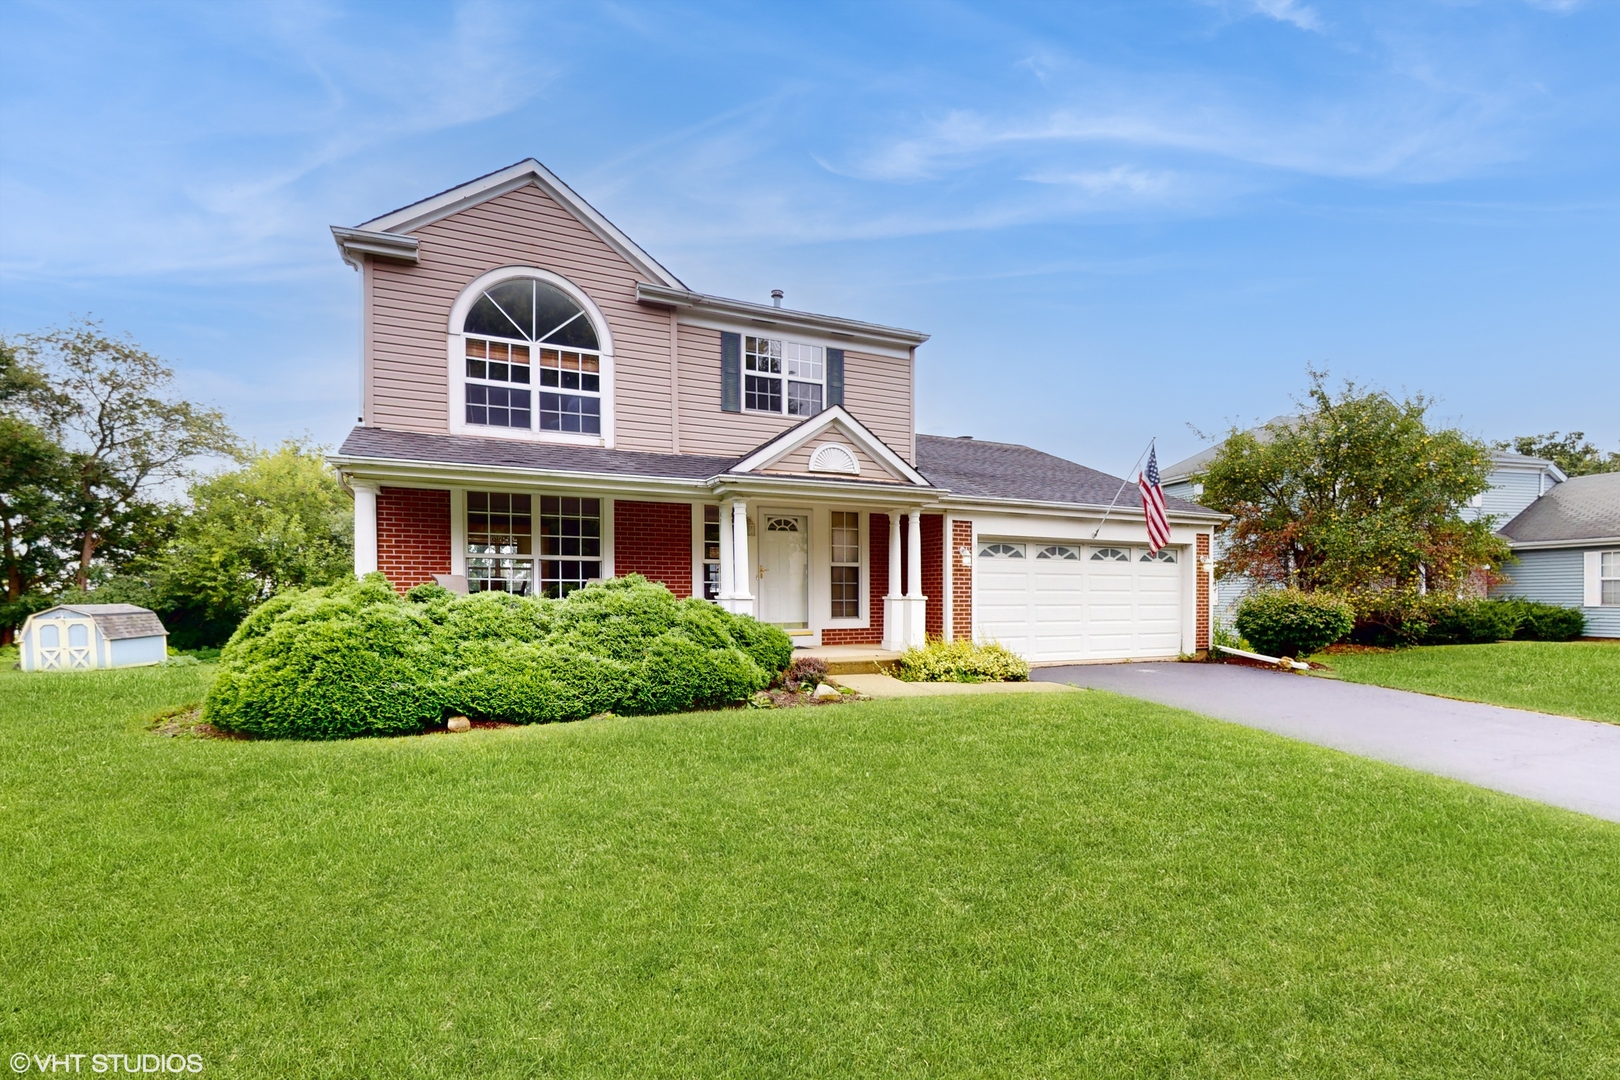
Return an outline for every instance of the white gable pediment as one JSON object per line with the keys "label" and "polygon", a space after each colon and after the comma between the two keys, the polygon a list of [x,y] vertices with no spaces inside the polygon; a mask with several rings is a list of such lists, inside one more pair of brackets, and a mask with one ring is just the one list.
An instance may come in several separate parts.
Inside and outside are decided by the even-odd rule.
{"label": "white gable pediment", "polygon": [[923,476],[841,406],[831,406],[812,418],[757,448],[730,470],[730,474],[792,473],[831,479],[841,477],[904,483],[924,487],[931,486]]}

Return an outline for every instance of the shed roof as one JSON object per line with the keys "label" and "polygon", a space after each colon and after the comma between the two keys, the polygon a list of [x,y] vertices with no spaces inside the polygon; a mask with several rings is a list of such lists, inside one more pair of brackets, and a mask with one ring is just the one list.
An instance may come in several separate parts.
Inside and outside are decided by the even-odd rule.
{"label": "shed roof", "polygon": [[158,616],[149,609],[129,604],[95,604],[85,603],[57,605],[37,614],[44,615],[52,611],[68,611],[91,617],[105,637],[110,640],[158,636],[166,636],[167,632]]}
{"label": "shed roof", "polygon": [[1566,541],[1607,540],[1620,536],[1620,473],[1606,473],[1572,478],[1556,486],[1532,503],[1497,532],[1512,543],[1553,543]]}

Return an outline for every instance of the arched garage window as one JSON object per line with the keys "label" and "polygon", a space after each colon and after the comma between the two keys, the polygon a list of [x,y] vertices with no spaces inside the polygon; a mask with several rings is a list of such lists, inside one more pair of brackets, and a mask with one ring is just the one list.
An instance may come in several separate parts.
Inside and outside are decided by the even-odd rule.
{"label": "arched garage window", "polygon": [[464,423],[470,428],[501,428],[584,435],[601,435],[604,353],[591,317],[572,297],[554,285],[534,277],[511,277],[482,290],[469,308],[461,326],[464,354]]}

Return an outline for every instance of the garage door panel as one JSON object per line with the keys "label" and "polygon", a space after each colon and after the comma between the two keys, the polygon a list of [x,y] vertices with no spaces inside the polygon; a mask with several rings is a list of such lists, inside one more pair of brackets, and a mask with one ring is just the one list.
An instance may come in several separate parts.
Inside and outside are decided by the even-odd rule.
{"label": "garage door panel", "polygon": [[[1035,557],[1059,541],[1013,538],[981,541],[976,567],[976,623],[980,639],[995,640],[1033,661],[1051,661],[1175,656],[1180,651],[1183,597],[1181,567],[1175,563],[1142,560],[1142,547],[1129,548],[1130,561],[1089,558],[1089,546],[1080,559]],[[983,554],[990,545],[1025,551],[1026,558],[992,557]],[[1077,549],[1071,541],[1065,549]]]}

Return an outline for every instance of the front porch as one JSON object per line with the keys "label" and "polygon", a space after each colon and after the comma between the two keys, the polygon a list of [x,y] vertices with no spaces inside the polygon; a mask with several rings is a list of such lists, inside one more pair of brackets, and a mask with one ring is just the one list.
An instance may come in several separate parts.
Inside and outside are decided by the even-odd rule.
{"label": "front porch", "polygon": [[801,646],[794,649],[794,657],[814,657],[826,661],[829,676],[872,674],[886,674],[893,670],[903,652],[867,645],[826,645],[822,646]]}

